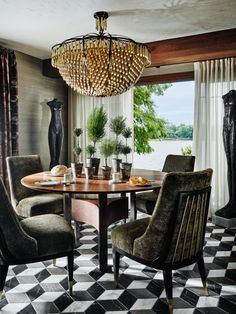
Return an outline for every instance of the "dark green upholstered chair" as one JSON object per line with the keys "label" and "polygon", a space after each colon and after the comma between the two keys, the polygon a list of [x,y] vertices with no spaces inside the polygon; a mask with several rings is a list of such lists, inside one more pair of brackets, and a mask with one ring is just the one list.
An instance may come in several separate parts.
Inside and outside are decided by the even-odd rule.
{"label": "dark green upholstered chair", "polygon": [[37,215],[53,213],[63,213],[63,197],[61,194],[53,193],[45,193],[29,189],[21,185],[21,181],[22,177],[35,173],[42,172],[43,170],[39,155],[28,155],[26,156],[12,156],[6,158],[10,190],[11,200],[13,207],[20,216],[25,217],[29,217]]}
{"label": "dark green upholstered chair", "polygon": [[114,274],[115,280],[118,280],[120,256],[124,255],[132,259],[155,269],[163,270],[165,288],[170,311],[172,313],[173,304],[172,297],[172,270],[178,269],[197,262],[206,295],[207,294],[205,269],[203,257],[203,247],[211,187],[212,169],[207,169],[202,171],[181,173],[170,173],[166,175],[152,216],[134,221],[115,227],[112,231],[113,256]]}
{"label": "dark green upholstered chair", "polygon": [[[190,172],[194,170],[195,156],[173,155],[171,154],[166,157],[163,167],[162,171],[167,173],[172,172]],[[147,214],[152,215],[156,202],[160,190],[158,187],[157,189],[147,192],[136,193],[136,208],[140,211]]]}
{"label": "dark green upholstered chair", "polygon": [[2,294],[9,265],[23,264],[57,258],[67,256],[68,260],[69,286],[71,292],[72,292],[73,268],[74,233],[71,227],[64,218],[58,215],[52,214],[41,215],[28,218],[22,219],[17,215],[12,206],[9,199],[2,181],[0,178],[0,290]]}

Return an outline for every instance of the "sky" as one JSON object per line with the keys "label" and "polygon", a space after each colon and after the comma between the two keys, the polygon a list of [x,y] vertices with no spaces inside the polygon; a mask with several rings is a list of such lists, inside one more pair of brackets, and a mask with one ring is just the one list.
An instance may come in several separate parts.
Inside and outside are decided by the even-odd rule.
{"label": "sky", "polygon": [[156,112],[159,117],[169,121],[171,123],[176,125],[183,124],[189,124],[193,125],[194,111],[194,81],[190,81],[188,82],[184,82],[172,83],[172,86],[165,91],[163,96],[153,96],[153,99],[156,105]]}

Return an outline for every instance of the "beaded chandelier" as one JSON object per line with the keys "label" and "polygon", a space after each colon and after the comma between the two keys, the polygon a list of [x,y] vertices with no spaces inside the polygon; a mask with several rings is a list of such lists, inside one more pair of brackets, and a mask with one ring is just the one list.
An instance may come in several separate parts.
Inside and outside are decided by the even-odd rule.
{"label": "beaded chandelier", "polygon": [[96,28],[99,33],[93,33],[68,39],[59,44],[52,46],[52,66],[56,67],[67,84],[79,93],[84,95],[95,96],[113,96],[123,93],[132,87],[138,80],[144,68],[151,64],[150,58],[150,54],[146,46],[131,39],[103,32],[107,29],[107,24],[108,12],[97,12],[93,15],[96,20]]}

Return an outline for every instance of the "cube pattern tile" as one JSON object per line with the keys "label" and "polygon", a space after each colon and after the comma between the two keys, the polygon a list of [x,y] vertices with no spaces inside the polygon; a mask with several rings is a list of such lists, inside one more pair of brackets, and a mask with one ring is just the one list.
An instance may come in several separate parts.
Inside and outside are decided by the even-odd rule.
{"label": "cube pattern tile", "polygon": [[[4,291],[4,295],[0,303],[0,313],[19,313],[23,314],[46,313],[77,313],[98,314],[103,313],[124,314],[128,313],[135,314],[149,314],[153,313],[168,314],[168,310],[165,298],[166,296],[164,289],[162,272],[144,266],[125,257],[121,261],[121,269],[118,287],[114,281],[111,267],[111,272],[103,273],[98,269],[98,258],[97,231],[89,225],[83,224],[81,228],[81,244],[75,252],[74,269],[74,283],[73,296],[69,295],[67,288],[66,258],[57,259],[57,265],[53,266],[52,261],[41,262],[32,264],[11,266],[9,269]],[[236,314],[236,230],[227,230],[208,222],[205,239],[204,256],[208,277],[209,297],[204,296],[199,274],[196,264],[174,272],[173,279],[174,314],[219,314]],[[112,265],[110,230],[109,232],[109,264]]]}

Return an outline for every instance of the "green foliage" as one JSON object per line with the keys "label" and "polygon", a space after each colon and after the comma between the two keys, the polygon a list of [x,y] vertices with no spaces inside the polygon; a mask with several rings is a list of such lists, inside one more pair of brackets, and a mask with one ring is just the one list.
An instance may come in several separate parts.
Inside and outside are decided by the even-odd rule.
{"label": "green foliage", "polygon": [[132,131],[130,127],[126,127],[122,132],[123,137],[127,140],[129,138],[132,136]]}
{"label": "green foliage", "polygon": [[75,137],[79,138],[77,140],[78,142],[77,142],[75,147],[73,148],[73,152],[77,158],[78,159],[82,151],[82,150],[79,144],[79,139],[80,136],[83,132],[81,128],[75,128],[73,131],[74,137]]}
{"label": "green foliage", "polygon": [[122,154],[125,155],[126,159],[126,163],[127,161],[127,156],[130,152],[131,154],[131,147],[127,145],[123,145],[121,151]]}
{"label": "green foliage", "polygon": [[114,140],[110,139],[103,139],[103,141],[101,143],[100,148],[100,152],[102,156],[103,154],[105,161],[105,165],[107,168],[107,158],[113,154],[114,148]]}
{"label": "green foliage", "polygon": [[149,143],[150,139],[157,139],[166,138],[167,135],[165,126],[166,124],[165,120],[161,119],[156,116],[155,109],[155,104],[152,98],[152,94],[159,96],[164,94],[165,90],[169,88],[172,84],[166,84],[158,85],[154,85],[136,86],[134,89],[134,139],[135,151],[139,154],[151,153],[153,150]]}
{"label": "green foliage", "polygon": [[122,142],[116,139],[115,141],[114,139],[113,153],[116,157],[118,160],[118,157],[122,150],[123,145]]}
{"label": "green foliage", "polygon": [[85,150],[87,154],[88,154],[90,158],[96,153],[96,149],[93,145],[89,145],[87,146],[86,146]]}
{"label": "green foliage", "polygon": [[192,139],[193,135],[193,126],[191,125],[183,125],[185,124],[176,125],[168,123],[167,123],[166,127],[167,133],[167,137],[170,138],[180,138],[184,139],[184,138],[188,139]]}
{"label": "green foliage", "polygon": [[83,132],[81,128],[75,128],[73,132],[75,137],[79,137]]}
{"label": "green foliage", "polygon": [[94,107],[88,118],[87,123],[87,130],[89,139],[93,142],[94,148],[96,145],[96,143],[100,141],[105,135],[105,126],[107,122],[107,113],[105,112],[103,107]]}
{"label": "green foliage", "polygon": [[80,146],[77,146],[73,148],[73,151],[76,156],[79,157],[80,153],[81,155],[82,150]]}
{"label": "green foliage", "polygon": [[181,150],[182,155],[192,155],[192,147],[193,146],[189,145],[185,147],[182,147]]}
{"label": "green foliage", "polygon": [[125,120],[127,119],[122,116],[117,116],[119,117],[116,117],[112,119],[111,120],[109,126],[111,131],[115,133],[117,137],[122,134],[122,133],[126,127]]}

